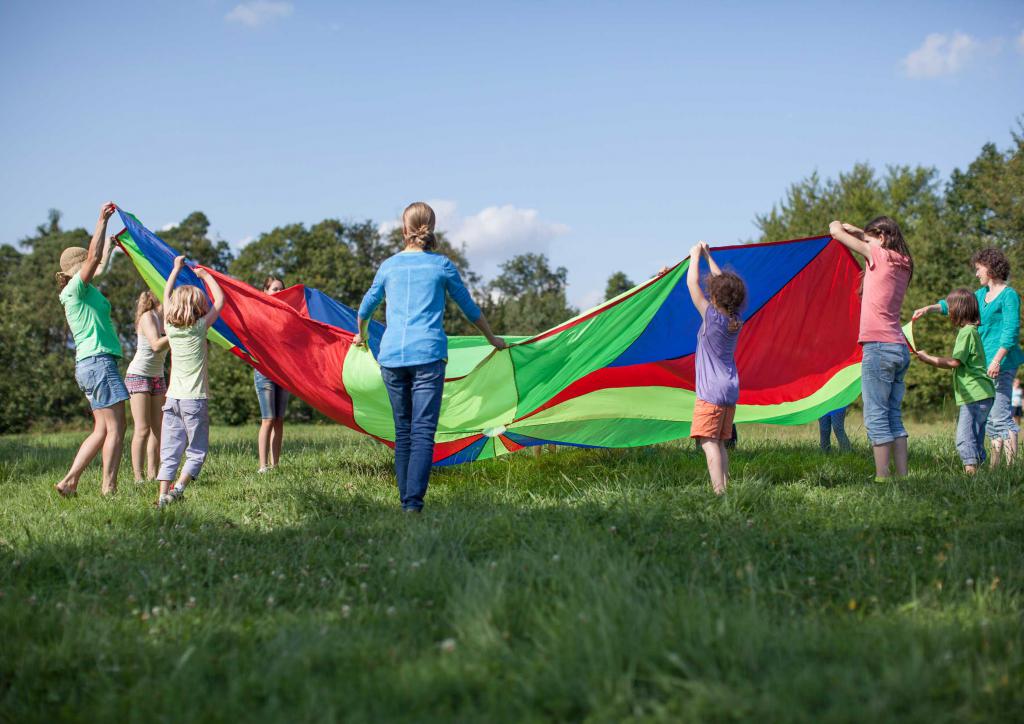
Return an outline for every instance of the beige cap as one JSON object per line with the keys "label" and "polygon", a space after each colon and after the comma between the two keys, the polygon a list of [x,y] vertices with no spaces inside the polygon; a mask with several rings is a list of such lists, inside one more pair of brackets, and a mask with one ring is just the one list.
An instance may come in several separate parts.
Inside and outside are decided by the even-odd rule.
{"label": "beige cap", "polygon": [[81,247],[68,247],[62,251],[60,258],[60,263],[61,271],[69,276],[72,276],[79,271],[86,260],[88,254],[87,250]]}

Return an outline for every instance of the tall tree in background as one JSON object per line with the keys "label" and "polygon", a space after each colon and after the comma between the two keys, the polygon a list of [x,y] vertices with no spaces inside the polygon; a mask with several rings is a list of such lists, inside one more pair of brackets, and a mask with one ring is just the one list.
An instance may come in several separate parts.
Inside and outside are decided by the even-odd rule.
{"label": "tall tree in background", "polygon": [[604,298],[606,301],[616,297],[637,285],[622,271],[617,271],[608,277]]}
{"label": "tall tree in background", "polygon": [[567,269],[563,267],[552,269],[546,256],[542,254],[527,253],[516,256],[500,265],[501,273],[487,285],[483,307],[492,326],[499,334],[514,335],[532,335],[553,327],[575,315],[578,311],[569,305],[566,298],[567,280]]}

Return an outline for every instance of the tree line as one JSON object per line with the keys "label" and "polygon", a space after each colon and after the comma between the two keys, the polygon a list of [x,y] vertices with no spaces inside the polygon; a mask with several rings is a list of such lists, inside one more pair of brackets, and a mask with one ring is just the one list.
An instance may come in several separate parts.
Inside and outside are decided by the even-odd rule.
{"label": "tree line", "polygon": [[[1019,126],[1006,150],[987,143],[967,169],[956,169],[944,183],[934,167],[890,166],[881,171],[862,163],[833,179],[821,179],[816,173],[790,186],[779,203],[755,220],[762,241],[821,235],[834,218],[861,223],[883,212],[900,222],[915,259],[915,273],[905,302],[904,315],[947,294],[955,286],[975,287],[969,260],[975,250],[992,245],[1006,252],[1017,275],[1024,272],[1024,126]],[[59,212],[53,211],[28,239],[0,246],[0,363],[0,433],[88,420],[88,406],[74,379],[74,353],[54,280],[61,250],[71,245],[88,246],[89,234],[85,229],[63,229]],[[403,247],[400,229],[382,235],[373,221],[351,222],[328,218],[313,225],[289,224],[264,233],[235,254],[227,242],[210,239],[208,218],[198,210],[160,236],[188,257],[259,287],[268,274],[316,288],[355,308],[382,261]],[[568,269],[553,266],[544,254],[523,253],[502,263],[498,276],[486,281],[472,269],[464,251],[439,233],[439,251],[454,260],[495,329],[513,336],[540,332],[578,313],[567,301]],[[218,423],[239,424],[259,418],[251,369],[225,350],[210,346],[211,415]],[[124,345],[126,365],[136,345],[133,327],[135,300],[145,286],[132,265],[121,257],[97,283],[111,302],[113,318]],[[952,404],[950,376],[929,366],[914,364],[908,375],[907,408],[921,412]],[[940,318],[925,318],[915,331],[920,345],[932,352],[948,351],[953,334]],[[635,285],[622,271],[615,271],[608,279],[605,298],[612,298]],[[476,332],[453,307],[445,320],[450,335]],[[293,402],[289,415],[297,420],[316,420],[320,415],[303,403]],[[814,344],[812,329],[806,343]]]}

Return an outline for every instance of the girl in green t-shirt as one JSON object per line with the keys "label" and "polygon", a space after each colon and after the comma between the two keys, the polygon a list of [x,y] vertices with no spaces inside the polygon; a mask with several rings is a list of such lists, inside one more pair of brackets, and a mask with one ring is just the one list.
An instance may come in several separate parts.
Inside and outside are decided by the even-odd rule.
{"label": "girl in green t-shirt", "polygon": [[916,352],[918,359],[932,366],[954,370],[954,398],[960,407],[956,438],[956,446],[967,473],[974,474],[985,456],[984,443],[986,424],[995,396],[995,385],[986,370],[986,357],[978,327],[980,320],[979,304],[974,294],[964,287],[952,291],[945,300],[951,323],[958,331],[951,358],[942,358],[931,355],[922,350]]}

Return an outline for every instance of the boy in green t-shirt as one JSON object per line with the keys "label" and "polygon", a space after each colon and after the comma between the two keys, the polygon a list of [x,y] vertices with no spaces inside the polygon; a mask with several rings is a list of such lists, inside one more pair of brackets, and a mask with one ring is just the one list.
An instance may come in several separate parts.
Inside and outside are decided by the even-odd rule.
{"label": "boy in green t-shirt", "polygon": [[980,317],[978,302],[974,295],[966,288],[959,288],[951,291],[946,300],[952,325],[959,328],[951,358],[940,358],[921,351],[916,352],[919,360],[936,367],[954,370],[954,397],[960,408],[956,438],[956,447],[968,474],[975,474],[978,464],[985,458],[984,447],[985,426],[995,397],[994,382],[987,376],[984,350],[978,328]]}

